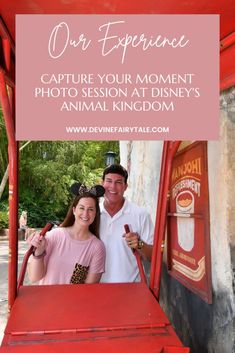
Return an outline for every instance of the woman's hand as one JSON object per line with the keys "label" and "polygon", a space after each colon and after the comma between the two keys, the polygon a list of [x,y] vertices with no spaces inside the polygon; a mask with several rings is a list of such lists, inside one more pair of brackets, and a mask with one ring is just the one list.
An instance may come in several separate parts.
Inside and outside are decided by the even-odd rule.
{"label": "woman's hand", "polygon": [[28,272],[29,278],[32,283],[36,282],[43,278],[46,272],[46,268],[44,262],[44,257],[47,243],[45,238],[38,232],[34,232],[30,237],[28,237],[27,241],[30,246],[34,246],[35,248],[33,255],[30,260],[29,264],[28,265]]}
{"label": "woman's hand", "polygon": [[46,248],[46,241],[44,237],[45,236],[40,235],[40,233],[38,232],[34,232],[27,240],[27,242],[31,245],[29,246],[33,246],[37,249],[34,251],[34,255],[36,256],[39,256],[45,252]]}

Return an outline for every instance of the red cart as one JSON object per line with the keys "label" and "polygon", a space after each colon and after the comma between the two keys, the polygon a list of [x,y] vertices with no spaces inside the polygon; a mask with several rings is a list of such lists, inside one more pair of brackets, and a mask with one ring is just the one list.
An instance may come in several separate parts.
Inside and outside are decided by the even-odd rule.
{"label": "red cart", "polygon": [[103,352],[116,353],[187,353],[190,349],[184,347],[174,331],[168,319],[159,305],[159,294],[163,246],[166,220],[167,197],[172,160],[179,146],[179,142],[164,142],[156,220],[154,247],[149,287],[145,282],[143,276],[141,283],[103,284],[94,284],[75,286],[70,285],[36,286],[23,286],[21,279],[17,291],[17,265],[18,257],[17,253],[18,203],[18,144],[15,138],[15,80],[14,76],[15,54],[14,46],[15,30],[15,14],[40,13],[52,14],[57,13],[137,13],[181,13],[217,13],[221,15],[221,89],[225,89],[235,84],[235,76],[234,69],[235,55],[234,46],[235,42],[233,0],[224,2],[213,3],[209,0],[197,1],[193,1],[175,4],[173,9],[171,0],[143,2],[138,0],[134,2],[111,0],[107,2],[99,1],[60,1],[46,2],[42,0],[26,1],[18,1],[0,0],[0,31],[2,55],[0,63],[0,99],[6,125],[9,145],[9,186],[10,224],[9,245],[10,249],[9,264],[9,306],[10,314],[0,352],[35,352],[88,352],[99,353]]}

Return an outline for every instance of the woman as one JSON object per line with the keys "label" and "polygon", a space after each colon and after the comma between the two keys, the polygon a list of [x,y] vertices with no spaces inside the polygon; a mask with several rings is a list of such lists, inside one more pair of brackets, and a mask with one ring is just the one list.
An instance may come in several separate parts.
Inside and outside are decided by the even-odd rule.
{"label": "woman", "polygon": [[105,247],[101,240],[99,240],[99,232],[100,212],[98,198],[104,194],[104,188],[99,185],[95,186],[90,189],[79,183],[72,185],[72,191],[77,195],[72,203],[64,220],[60,227],[54,229],[48,233],[44,239],[38,232],[28,239],[29,243],[35,247],[34,253],[31,257],[29,265],[29,277],[30,281],[35,282],[40,280],[39,284],[61,284],[98,283],[104,271],[105,259]]}

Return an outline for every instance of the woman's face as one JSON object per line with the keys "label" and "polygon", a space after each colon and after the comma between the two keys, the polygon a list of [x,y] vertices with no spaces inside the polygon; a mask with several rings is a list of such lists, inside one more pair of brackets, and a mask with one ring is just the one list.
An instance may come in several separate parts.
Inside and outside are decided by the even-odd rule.
{"label": "woman's face", "polygon": [[76,207],[73,208],[73,210],[75,218],[75,222],[76,222],[82,226],[87,226],[87,227],[92,224],[95,218],[96,214],[96,208],[95,201],[93,198],[89,197],[84,197],[80,199]]}

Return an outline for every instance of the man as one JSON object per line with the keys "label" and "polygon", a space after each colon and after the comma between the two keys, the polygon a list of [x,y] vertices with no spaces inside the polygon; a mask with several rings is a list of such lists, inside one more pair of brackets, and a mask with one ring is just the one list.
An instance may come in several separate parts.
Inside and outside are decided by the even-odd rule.
{"label": "man", "polygon": [[[100,236],[106,247],[106,260],[105,273],[102,275],[101,282],[134,282],[140,280],[139,272],[136,260],[132,249],[136,249],[142,257],[151,261],[154,228],[149,214],[145,210],[130,202],[124,198],[124,193],[128,186],[127,182],[128,174],[125,168],[118,164],[114,164],[107,167],[103,173],[103,180],[102,184],[105,189],[104,201],[101,207],[101,215]],[[129,225],[130,232],[125,234],[124,224]]]}

